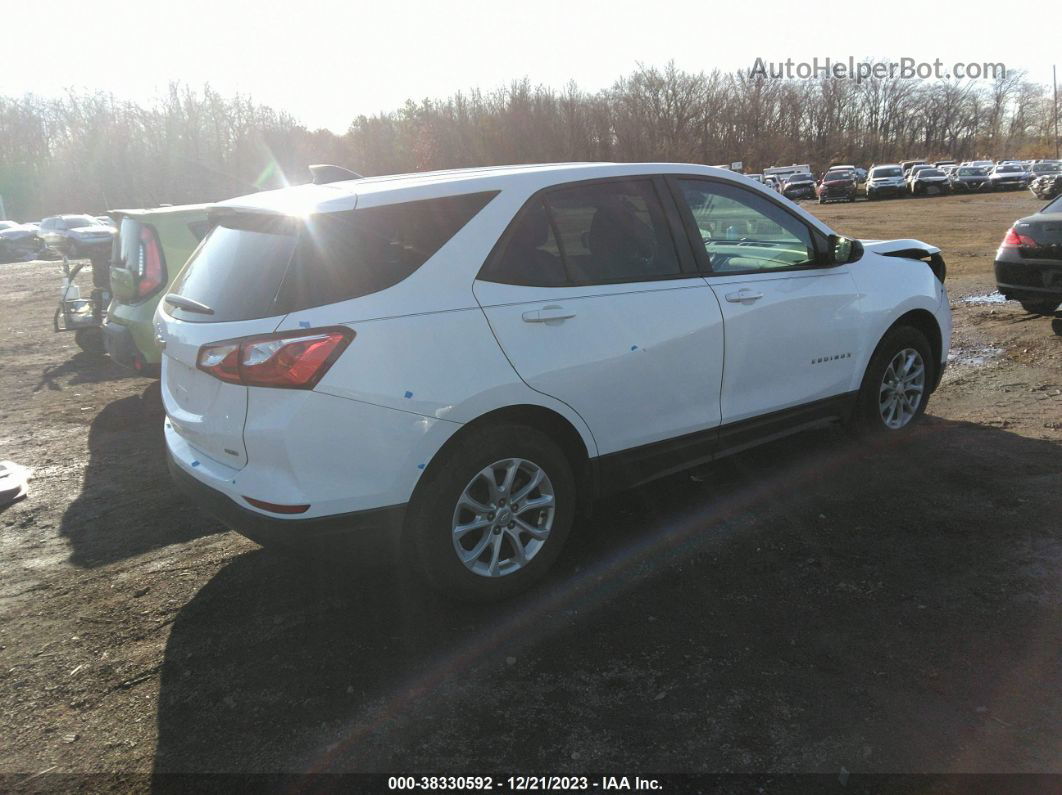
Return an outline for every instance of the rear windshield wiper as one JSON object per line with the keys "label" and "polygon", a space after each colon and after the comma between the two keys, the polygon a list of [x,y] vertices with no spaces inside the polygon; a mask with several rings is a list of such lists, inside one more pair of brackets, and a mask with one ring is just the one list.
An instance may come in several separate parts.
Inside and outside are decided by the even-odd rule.
{"label": "rear windshield wiper", "polygon": [[186,297],[173,293],[168,293],[163,299],[166,303],[185,310],[191,312],[209,315],[214,315],[214,309],[202,303]]}

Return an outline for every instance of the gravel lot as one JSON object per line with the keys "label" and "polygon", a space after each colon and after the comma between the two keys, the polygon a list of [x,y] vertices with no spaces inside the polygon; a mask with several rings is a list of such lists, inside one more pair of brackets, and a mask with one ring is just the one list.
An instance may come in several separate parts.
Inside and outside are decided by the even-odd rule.
{"label": "gravel lot", "polygon": [[921,428],[899,443],[858,446],[841,432],[807,434],[610,499],[575,532],[554,576],[531,594],[494,607],[455,607],[422,591],[403,571],[358,548],[327,555],[276,555],[221,529],[172,490],[164,467],[159,386],[85,354],[50,326],[61,273],[54,262],[0,265],[0,457],[35,468],[29,497],[0,513],[0,774],[201,771],[370,771],[509,775],[575,772],[1062,772],[1062,321],[1026,315],[1017,304],[963,301],[993,292],[992,255],[1008,224],[1041,204],[1025,193],[808,207],[841,232],[868,238],[918,237],[945,249],[956,329],[951,366]]}

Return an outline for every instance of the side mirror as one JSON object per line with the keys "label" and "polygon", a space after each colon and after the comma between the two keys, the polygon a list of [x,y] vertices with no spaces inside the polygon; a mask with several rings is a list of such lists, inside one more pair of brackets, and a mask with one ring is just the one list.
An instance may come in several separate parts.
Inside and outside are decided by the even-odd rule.
{"label": "side mirror", "polygon": [[831,264],[836,265],[849,263],[857,261],[862,257],[864,250],[862,244],[858,240],[836,235],[831,235],[829,239],[831,257]]}

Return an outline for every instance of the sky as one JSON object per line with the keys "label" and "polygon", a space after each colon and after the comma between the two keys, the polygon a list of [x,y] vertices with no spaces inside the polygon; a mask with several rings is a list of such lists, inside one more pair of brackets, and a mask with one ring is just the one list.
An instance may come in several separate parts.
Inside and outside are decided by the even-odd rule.
{"label": "sky", "polygon": [[[572,79],[585,90],[603,89],[641,64],[660,67],[671,61],[688,71],[750,69],[758,57],[768,62],[877,58],[954,62],[1003,62],[1009,70],[1024,69],[1034,82],[1052,82],[1053,37],[1026,35],[1029,29],[1057,30],[1062,16],[1057,4],[1015,0],[985,16],[968,0],[803,3],[772,0],[728,3],[608,0],[591,3],[568,0],[436,2],[337,0],[211,0],[51,0],[43,6],[24,0],[4,0],[0,5],[0,95],[16,96],[29,92],[51,96],[69,89],[107,90],[120,97],[150,103],[174,80],[196,87],[208,83],[225,95],[239,93],[288,113],[309,127],[345,131],[355,116],[393,110],[409,99],[440,98],[476,87],[489,90],[522,78],[560,89]],[[1012,35],[1003,35],[1002,18],[1013,21]]]}

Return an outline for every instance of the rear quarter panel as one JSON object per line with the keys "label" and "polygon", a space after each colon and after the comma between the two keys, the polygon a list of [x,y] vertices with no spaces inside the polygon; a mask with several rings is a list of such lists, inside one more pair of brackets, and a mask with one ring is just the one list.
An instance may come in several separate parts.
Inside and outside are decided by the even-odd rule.
{"label": "rear quarter panel", "polygon": [[580,434],[591,457],[597,453],[594,439],[582,418],[567,404],[529,388],[519,377],[498,344],[481,309],[477,308],[347,323],[356,333],[355,338],[317,386],[315,391],[457,423],[466,423],[494,410],[516,405],[535,405],[551,409],[567,419]]}

